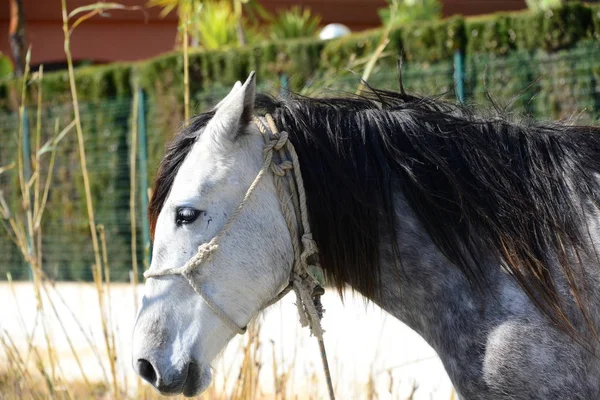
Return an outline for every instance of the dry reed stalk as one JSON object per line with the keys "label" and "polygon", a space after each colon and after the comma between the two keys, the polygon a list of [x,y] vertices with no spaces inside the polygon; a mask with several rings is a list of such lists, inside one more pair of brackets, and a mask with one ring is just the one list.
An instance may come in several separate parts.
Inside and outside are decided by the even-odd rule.
{"label": "dry reed stalk", "polygon": [[[136,154],[138,130],[139,97],[139,91],[135,89],[132,105],[132,127],[130,149],[131,147],[130,156],[130,215],[131,237],[132,275],[132,286],[134,301],[134,306],[137,311],[138,308],[138,278],[139,274],[138,270],[137,249],[137,232],[135,207],[136,187],[136,163],[137,159]],[[141,379],[138,375],[137,380],[138,389],[141,385]]]}
{"label": "dry reed stalk", "polygon": [[[96,227],[94,211],[89,179],[83,134],[72,59],[70,48],[70,36],[75,28],[88,19],[105,11],[113,9],[130,10],[141,10],[139,6],[126,6],[116,3],[108,3],[100,2],[77,8],[67,15],[66,0],[61,0],[64,40],[64,50],[66,54],[73,108],[75,117],[75,125],[77,134],[79,155],[83,179],[87,210],[95,261],[92,267],[94,280],[97,292],[103,333],[107,355],[111,364],[113,396],[119,397],[117,376],[114,364],[115,357],[114,338],[109,332],[104,299],[102,272],[102,264]],[[70,18],[80,14],[84,14],[79,17],[69,26]]]}
{"label": "dry reed stalk", "polygon": [[[238,375],[237,382],[242,384],[238,384],[234,389],[234,391],[231,396],[232,400],[243,400],[244,398],[243,396],[245,391],[246,381],[245,375],[247,372],[247,365],[249,362],[250,355],[249,357],[250,348],[249,343],[249,338],[248,341],[242,348],[244,356],[240,368]],[[249,326],[248,330],[249,332],[250,328]]]}
{"label": "dry reed stalk", "polygon": [[394,388],[394,383],[395,383],[393,375],[391,369],[389,369],[387,370],[389,382],[388,387],[388,392],[393,398]]}
{"label": "dry reed stalk", "polygon": [[[27,374],[24,376],[28,376],[33,383],[33,379],[28,371],[27,364],[22,358],[19,351],[11,337],[5,329],[4,333],[9,342],[10,348],[15,358],[21,366],[22,374]],[[46,384],[48,391],[48,396],[52,397],[54,391],[53,382],[49,379],[44,366],[43,361],[36,347],[32,347],[33,352],[36,356],[38,371],[45,379]],[[5,342],[2,344],[6,346]]]}
{"label": "dry reed stalk", "polygon": [[106,305],[108,312],[109,332],[112,344],[111,345],[113,353],[112,363],[116,362],[116,357],[115,350],[116,352],[115,335],[115,329],[112,324],[113,320],[111,296],[110,285],[111,287],[110,270],[110,266],[108,262],[107,246],[104,225],[98,225],[98,229],[100,237],[102,252],[102,257],[104,268],[104,281],[106,292]]}
{"label": "dry reed stalk", "polygon": [[[37,78],[38,82],[35,146],[35,157],[32,158],[33,164],[35,180],[33,208],[28,210],[28,221],[30,225],[31,236],[32,242],[35,237],[35,260],[37,279],[33,281],[36,288],[36,294],[42,307],[40,308],[43,330],[47,345],[48,356],[52,374],[52,378],[54,381],[56,370],[57,358],[53,351],[54,347],[52,344],[52,333],[47,323],[47,319],[44,311],[40,287],[43,283],[42,260],[42,228],[40,223],[37,223],[37,214],[41,220],[44,208],[40,209],[40,202],[41,160],[40,147],[42,119],[43,77],[43,64],[39,69]],[[52,173],[50,168],[50,172],[46,176],[46,181],[51,182],[52,178]],[[54,150],[53,154],[55,158],[56,151]]]}
{"label": "dry reed stalk", "polygon": [[310,377],[310,384],[308,385],[310,388],[309,395],[309,399],[320,399],[319,389],[320,385],[320,380],[315,371],[313,367],[313,371]]}
{"label": "dry reed stalk", "polygon": [[377,62],[383,53],[390,41],[389,36],[389,31],[386,30],[379,44],[375,51],[370,58],[365,67],[365,69],[361,77],[361,81],[357,90],[355,94],[360,95],[364,89],[366,85],[365,84],[368,80]]}
{"label": "dry reed stalk", "polygon": [[371,363],[367,385],[368,397],[370,399],[375,399],[379,397],[377,393],[376,386],[376,378],[379,374],[375,372],[376,363],[380,356],[381,346],[382,342],[382,337],[387,320],[387,314],[384,314],[382,323],[379,332],[379,336],[377,340],[377,345],[373,359]]}
{"label": "dry reed stalk", "polygon": [[277,364],[275,347],[275,343],[273,340],[269,340],[272,346],[272,360],[273,376],[275,396],[275,400],[279,400],[279,395],[280,391],[281,383],[277,370]]}
{"label": "dry reed stalk", "polygon": [[417,382],[413,381],[413,385],[411,389],[411,391],[408,397],[407,396],[407,400],[411,400],[413,399],[415,394],[418,389],[419,386],[418,386]]}
{"label": "dry reed stalk", "polygon": [[12,296],[15,303],[16,308],[17,312],[17,318],[20,326],[23,333],[28,339],[28,343],[33,342],[29,338],[34,336],[39,314],[36,312],[36,318],[34,324],[33,330],[31,335],[28,334],[26,325],[21,310],[20,304],[17,297],[12,278],[12,274],[7,273],[7,279]]}
{"label": "dry reed stalk", "polygon": [[[9,344],[13,343],[10,336],[6,330],[4,330],[3,335],[0,335],[0,341],[7,357],[11,360],[9,364],[11,368],[17,368],[20,378],[24,380],[32,395],[36,394],[36,391],[34,389],[33,381],[23,360],[20,355],[18,351],[15,352],[15,348]],[[8,344],[4,337],[8,338]]]}
{"label": "dry reed stalk", "polygon": [[454,388],[452,388],[450,396],[450,400],[456,400],[456,393]]}
{"label": "dry reed stalk", "polygon": [[[33,352],[33,354],[38,357],[38,365],[42,364],[39,358],[39,353],[33,345],[33,341],[38,324],[40,313],[36,311],[36,315],[34,323],[31,334],[28,333],[19,302],[15,291],[11,274],[9,273],[7,276],[10,290],[17,309],[17,316],[19,324],[27,342],[27,353],[25,359],[22,359],[20,352],[15,347],[13,353],[15,351],[26,371],[30,356]],[[8,332],[5,331],[7,336],[9,336]]]}
{"label": "dry reed stalk", "polygon": [[189,57],[188,44],[189,38],[188,33],[189,17],[187,7],[183,7],[184,12],[183,13],[184,20],[183,27],[183,38],[184,76],[184,109],[185,125],[187,126],[188,122],[190,118],[190,110],[189,105],[190,101],[189,80]]}
{"label": "dry reed stalk", "polygon": [[[24,121],[26,117],[25,105],[27,94],[26,88],[29,77],[30,65],[31,49],[28,49],[26,57],[25,70],[23,76],[23,81],[21,89],[21,95],[19,107],[19,121],[18,134],[17,157],[17,166],[18,178],[21,196],[22,207],[26,214],[27,224],[23,225],[18,213],[13,216],[14,221],[13,226],[14,231],[16,226],[20,226],[20,249],[27,263],[29,264],[35,281],[36,276],[31,253],[31,235],[28,212],[30,205],[30,200],[28,187],[25,175],[25,163],[30,161],[24,159],[23,136],[24,138]],[[38,302],[38,308],[40,307]]]}
{"label": "dry reed stalk", "polygon": [[377,62],[380,58],[391,39],[389,38],[392,27],[392,21],[394,21],[396,13],[398,12],[398,2],[393,0],[390,10],[391,15],[389,20],[384,29],[379,43],[376,49],[371,56],[365,67],[365,69],[361,78],[361,81],[355,93],[356,95],[360,95],[365,88],[365,82],[367,82]]}
{"label": "dry reed stalk", "polygon": [[[54,291],[54,293],[59,299],[63,305],[69,313],[71,317],[76,324],[81,333],[90,347],[96,358],[103,374],[104,381],[107,387],[110,386],[108,377],[98,349],[94,342],[90,337],[81,324],[81,323],[73,311],[59,291],[57,290],[55,285],[50,281],[50,286]],[[43,287],[47,298],[50,298],[50,294],[45,284]]]}
{"label": "dry reed stalk", "polygon": [[40,194],[40,183],[41,179],[39,173],[40,169],[40,150],[41,128],[41,115],[42,107],[43,85],[42,86],[43,78],[43,65],[41,65],[38,72],[38,93],[37,102],[36,125],[35,152],[34,163],[34,167],[37,174],[37,179],[35,180],[33,210],[33,229],[36,230],[36,237],[37,259],[41,261],[42,260],[41,253],[42,249],[41,242],[41,231],[35,223],[37,213],[39,208]]}
{"label": "dry reed stalk", "polygon": [[[229,381],[228,378],[229,377],[233,376],[232,373],[234,367],[234,363],[231,363],[228,368],[227,371],[222,374],[224,377],[222,382],[221,393],[225,394],[228,390],[227,391]],[[244,348],[244,346],[242,342],[240,342],[238,348],[238,352],[242,352]],[[225,364],[224,359],[221,358],[219,361],[223,366],[223,370],[225,368]]]}
{"label": "dry reed stalk", "polygon": [[[26,86],[28,82],[30,69],[29,65],[31,51],[27,52],[25,73],[21,93],[21,103],[19,109],[19,123],[18,160],[18,174],[21,191],[22,208],[25,214],[25,227],[18,213],[9,221],[16,236],[20,238],[18,245],[26,261],[29,265],[33,278],[34,293],[36,300],[36,310],[42,317],[42,325],[48,351],[48,358],[53,379],[55,375],[55,358],[52,351],[52,345],[51,334],[45,319],[40,287],[41,283],[41,238],[38,233],[40,227],[33,224],[39,196],[40,180],[39,156],[38,155],[41,132],[41,105],[43,69],[39,77],[38,103],[36,130],[36,152],[35,163],[30,160],[24,160],[23,147],[24,123],[26,116],[25,108],[26,98]],[[48,375],[38,353],[38,367],[45,378],[51,393],[53,389],[52,379],[47,379]],[[26,164],[33,167],[31,177],[25,178]],[[32,186],[34,190],[33,197],[35,201],[32,205]]]}
{"label": "dry reed stalk", "polygon": [[129,195],[131,238],[131,251],[133,275],[134,289],[137,293],[134,293],[134,304],[136,311],[138,308],[138,298],[137,294],[138,274],[137,247],[137,234],[135,201],[136,195],[136,156],[138,129],[137,123],[138,115],[139,95],[136,89],[134,93],[132,105],[132,123],[130,147],[130,197]]}
{"label": "dry reed stalk", "polygon": [[[21,309],[16,294],[11,276],[8,273],[9,287],[13,296],[17,310],[17,316],[27,342],[27,353],[23,363],[25,367],[29,364],[29,359],[32,353],[35,355],[36,360],[36,364],[40,373],[45,377],[48,375],[45,370],[43,361],[37,348],[33,344],[34,339],[39,320],[42,319],[43,329],[47,345],[48,359],[50,363],[51,373],[51,379],[46,379],[48,386],[48,388],[51,394],[53,390],[53,386],[51,383],[56,380],[55,366],[56,362],[56,358],[53,351],[53,343],[50,337],[47,333],[49,331],[48,327],[44,325],[45,317],[43,313],[37,310],[31,334],[28,333],[25,323],[23,319]],[[15,348],[17,352],[19,351]]]}
{"label": "dry reed stalk", "polygon": [[[69,399],[72,400],[74,399],[73,393],[71,391],[69,387],[70,386],[63,377],[63,386],[65,392],[66,392]],[[57,365],[57,366],[62,376],[64,377],[65,375],[59,362]]]}
{"label": "dry reed stalk", "polygon": [[[59,143],[75,125],[75,121],[74,120],[61,131],[59,131],[59,121],[57,117],[55,121],[54,137],[51,141],[50,149],[51,153],[51,157],[46,176],[46,180],[41,202],[36,212],[34,213],[35,219],[34,226],[37,230],[40,225],[42,216],[45,209],[52,180],[54,167],[56,156],[56,150]],[[43,147],[48,146],[50,142]],[[41,150],[37,153],[40,155]]]}
{"label": "dry reed stalk", "polygon": [[[136,397],[140,397],[141,396],[145,399],[147,395],[147,388],[143,386],[141,378],[138,373],[137,375],[136,381],[137,389]],[[130,282],[132,286],[132,291],[134,298],[134,304],[137,304],[138,300],[137,289],[137,285],[133,276],[133,271],[129,271]]]}
{"label": "dry reed stalk", "polygon": [[[15,234],[10,223],[12,216],[9,209],[5,199],[3,190],[0,190],[0,221],[8,236],[11,241],[18,247],[19,239]],[[0,174],[14,167],[14,162],[10,165],[5,167],[0,168]]]}
{"label": "dry reed stalk", "polygon": [[27,353],[25,357],[25,361],[27,365],[31,355],[33,351],[33,339],[35,336],[36,331],[39,323],[40,318],[40,314],[38,313],[37,312],[34,321],[34,325],[31,331],[31,335],[27,333],[26,328],[23,328],[25,336],[27,339]]}
{"label": "dry reed stalk", "polygon": [[72,354],[77,364],[85,384],[91,394],[92,387],[83,368],[81,361],[77,352],[73,344],[70,336],[61,317],[56,308],[54,303],[51,298],[47,290],[44,285],[46,297],[63,333],[64,333],[66,339]]}
{"label": "dry reed stalk", "polygon": [[110,277],[110,266],[108,262],[108,258],[107,249],[106,239],[105,228],[103,224],[98,224],[97,228],[100,238],[101,247],[102,251],[102,260],[104,268],[104,282],[106,293],[107,299],[106,305],[108,312],[109,326],[112,327],[112,313],[110,289],[111,280]]}
{"label": "dry reed stalk", "polygon": [[[294,337],[294,350],[291,361],[290,360],[287,364],[285,358],[284,350],[282,346],[280,346],[281,351],[280,356],[281,364],[283,368],[279,378],[280,384],[281,400],[285,400],[287,395],[288,385],[294,388],[294,381],[295,377],[293,372],[296,364],[297,359],[298,349],[300,346],[299,339],[300,341],[300,335],[296,334]],[[283,308],[280,308],[281,317],[283,320]],[[283,343],[283,337],[282,335],[281,340]],[[273,356],[275,359],[275,352]],[[282,331],[281,330],[283,336],[283,330]]]}
{"label": "dry reed stalk", "polygon": [[112,383],[112,387],[114,396],[116,399],[119,395],[116,371],[114,361],[113,351],[108,327],[108,323],[105,308],[102,278],[102,269],[92,268],[93,278],[97,294],[100,311],[101,325],[105,344],[105,348],[111,369]]}
{"label": "dry reed stalk", "polygon": [[105,303],[103,305],[108,311],[106,319],[103,323],[103,329],[106,324],[107,343],[111,343],[107,347],[110,368],[113,379],[113,389],[116,397],[118,389],[117,383],[116,360],[115,336],[112,325],[112,318],[110,302],[111,301],[110,294],[110,269],[108,261],[107,248],[106,243],[105,230],[103,225],[98,225],[97,230],[98,228],[101,243],[103,264],[104,264],[104,288],[106,291]]}
{"label": "dry reed stalk", "polygon": [[[113,353],[107,327],[106,315],[104,307],[102,280],[102,265],[99,244],[96,229],[95,216],[88,172],[83,133],[80,116],[79,106],[72,57],[70,49],[70,36],[74,28],[90,16],[95,15],[96,11],[101,10],[102,5],[98,3],[98,9],[88,13],[76,20],[71,29],[69,26],[69,16],[67,12],[66,0],[61,0],[64,40],[64,49],[67,60],[68,71],[77,136],[79,155],[83,179],[89,225],[92,241],[95,262],[93,266],[93,275],[97,292],[103,333],[107,355],[111,361]],[[115,371],[112,371],[113,396],[119,397],[117,378]]]}
{"label": "dry reed stalk", "polygon": [[96,231],[96,226],[88,172],[83,133],[80,116],[79,106],[72,57],[70,49],[70,38],[71,32],[69,28],[69,19],[67,12],[66,0],[61,0],[64,40],[64,49],[67,60],[68,71],[72,100],[78,144],[79,155],[83,179],[89,226],[92,239],[92,243],[96,269],[101,268],[101,263],[99,247]]}
{"label": "dry reed stalk", "polygon": [[258,382],[261,368],[260,359],[260,342],[259,337],[261,326],[259,322],[255,320],[248,328],[248,338],[244,350],[244,356],[240,370],[238,380],[239,384],[232,397],[237,400],[252,400],[257,398],[258,392]]}
{"label": "dry reed stalk", "polygon": [[282,369],[281,373],[278,373],[279,367],[277,360],[275,340],[270,340],[272,347],[272,365],[274,377],[275,400],[286,400],[287,387],[289,380],[290,376],[292,376],[294,366],[297,352],[297,336],[296,338],[296,344],[295,342],[293,361],[286,371],[286,366],[283,351],[281,353],[281,363]]}
{"label": "dry reed stalk", "polygon": [[[22,148],[24,133],[24,126],[23,122],[25,117],[26,90],[30,68],[29,63],[30,59],[31,49],[29,48],[27,52],[25,70],[23,76],[23,81],[21,89],[21,95],[19,107],[19,125],[18,130],[17,161],[18,177],[21,194],[24,196],[26,192],[24,172],[25,168],[24,165],[23,146]],[[27,204],[28,200],[24,199],[23,200],[24,205]]]}

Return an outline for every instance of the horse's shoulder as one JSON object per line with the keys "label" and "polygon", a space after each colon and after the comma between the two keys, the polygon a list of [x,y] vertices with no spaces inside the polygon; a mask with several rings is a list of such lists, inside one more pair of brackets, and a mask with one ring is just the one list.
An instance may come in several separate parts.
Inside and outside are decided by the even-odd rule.
{"label": "horse's shoulder", "polygon": [[543,319],[528,319],[520,318],[507,320],[493,327],[488,334],[483,363],[483,378],[495,398],[526,399],[536,398],[545,399],[555,398],[568,399],[600,399],[600,359],[593,357],[583,348],[575,343],[569,335],[556,329]]}

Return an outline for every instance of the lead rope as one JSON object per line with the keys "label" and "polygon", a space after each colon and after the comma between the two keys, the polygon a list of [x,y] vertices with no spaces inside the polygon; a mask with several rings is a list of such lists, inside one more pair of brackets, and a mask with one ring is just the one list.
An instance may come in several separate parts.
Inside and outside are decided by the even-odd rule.
{"label": "lead rope", "polygon": [[[242,328],[203,292],[202,288],[193,280],[193,273],[204,261],[208,260],[219,245],[219,240],[225,235],[270,167],[274,175],[274,182],[284,218],[288,227],[294,254],[294,259],[289,285],[263,308],[267,307],[278,301],[293,288],[297,297],[297,308],[302,326],[309,326],[311,332],[318,340],[322,362],[327,382],[330,400],[335,400],[334,391],[325,348],[321,320],[324,311],[320,298],[325,292],[311,271],[319,267],[318,258],[318,249],[311,233],[306,203],[306,197],[297,154],[293,146],[288,140],[288,135],[286,131],[279,132],[270,114],[266,114],[265,118],[270,128],[270,135],[260,118],[254,117],[253,121],[263,136],[265,143],[263,150],[263,163],[261,169],[248,189],[243,199],[218,233],[210,241],[199,246],[198,251],[184,266],[157,271],[148,270],[144,274],[145,278],[151,278],[172,275],[182,275],[219,318],[236,333],[245,334],[246,328]],[[281,178],[286,177],[292,201],[291,210]],[[274,152],[278,153],[280,160],[279,164],[273,161]],[[286,173],[293,169],[293,177]]]}
{"label": "lead rope", "polygon": [[[279,132],[271,115],[266,113],[265,118],[274,139],[269,138],[269,134],[263,123],[258,117],[254,117],[255,123],[267,143],[277,141],[273,149],[279,152],[280,164],[272,163],[271,167],[274,174],[274,181],[284,217],[288,226],[294,252],[294,263],[292,271],[292,285],[297,297],[297,305],[301,326],[309,326],[312,334],[317,338],[324,371],[327,383],[330,400],[336,400],[325,347],[321,322],[324,311],[321,301],[324,290],[314,276],[312,270],[320,267],[318,261],[318,248],[312,236],[308,216],[304,186],[297,154],[285,131]],[[291,210],[285,198],[285,191],[280,179],[291,169],[295,176],[288,175],[288,184],[292,202],[295,207]],[[294,219],[296,219],[296,229],[294,229]],[[312,257],[313,265],[309,263]],[[284,145],[287,154],[283,149]]]}

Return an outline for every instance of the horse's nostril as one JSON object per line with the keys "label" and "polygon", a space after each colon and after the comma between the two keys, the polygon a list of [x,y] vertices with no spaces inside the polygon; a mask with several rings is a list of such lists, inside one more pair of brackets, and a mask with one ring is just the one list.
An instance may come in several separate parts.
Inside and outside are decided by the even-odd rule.
{"label": "horse's nostril", "polygon": [[136,364],[137,372],[142,378],[150,383],[155,386],[157,385],[157,376],[156,372],[154,368],[150,362],[144,359],[138,359]]}

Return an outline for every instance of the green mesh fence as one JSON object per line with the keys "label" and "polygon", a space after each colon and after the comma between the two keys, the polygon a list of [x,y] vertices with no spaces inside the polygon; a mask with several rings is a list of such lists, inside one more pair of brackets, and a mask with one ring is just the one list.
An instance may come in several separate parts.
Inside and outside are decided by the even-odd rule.
{"label": "green mesh fence", "polygon": [[[600,49],[597,41],[580,42],[576,47],[551,54],[540,52],[514,52],[504,56],[480,54],[468,55],[463,59],[464,71],[456,71],[455,58],[431,64],[405,64],[403,70],[404,84],[409,92],[427,95],[445,94],[446,98],[454,98],[455,77],[464,76],[465,102],[490,107],[488,92],[502,108],[508,106],[508,112],[526,113],[543,120],[577,118],[580,123],[593,124],[600,119]],[[134,116],[132,99],[107,99],[97,104],[81,104],[81,114],[96,222],[105,228],[108,260],[113,280],[128,280],[132,264],[130,212],[129,207],[131,178],[136,179],[136,230],[139,267],[143,271],[144,249],[143,237],[144,221],[140,201],[144,189],[140,187],[139,172],[130,177],[131,129]],[[65,280],[91,280],[92,274],[93,254],[90,237],[76,135],[72,129],[58,145],[55,165],[52,172],[52,183],[42,223],[43,268],[50,277]],[[165,142],[177,131],[183,119],[181,99],[155,98],[150,96],[144,100],[142,107],[147,145],[147,159],[141,159],[136,147],[137,165],[145,163],[150,183],[164,151]],[[0,279],[5,279],[7,271],[11,273],[14,279],[29,279],[30,274],[21,254],[4,229],[0,227]],[[19,120],[17,114],[0,114],[0,167],[16,161],[19,138]],[[41,144],[45,143],[73,120],[71,104],[47,105],[42,109]],[[350,74],[342,73],[326,82],[319,78],[308,82],[308,93],[329,95],[355,91],[358,79]],[[0,191],[15,216],[21,205],[16,169],[0,174]],[[375,70],[369,81],[373,86],[396,90],[398,78],[393,63],[384,61]],[[229,87],[212,87],[210,93],[197,93],[192,96],[193,111],[198,112],[215,104],[228,92]],[[36,117],[35,110],[28,110],[28,122],[31,145],[34,153]],[[41,157],[42,187],[46,179],[50,154],[46,153]],[[270,92],[278,91],[280,82],[268,82],[260,89]]]}
{"label": "green mesh fence", "polygon": [[469,57],[467,61],[466,77],[467,97],[469,102],[478,104],[485,103],[489,104],[486,91],[490,93],[500,106],[513,105],[507,110],[522,113],[527,113],[540,120],[576,118],[581,123],[594,123],[600,116],[600,49],[597,41],[580,42],[575,48],[551,54],[542,53],[516,52],[504,57],[482,55]]}

